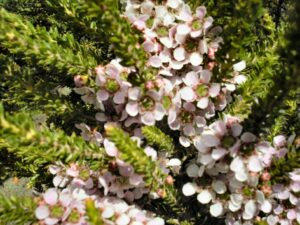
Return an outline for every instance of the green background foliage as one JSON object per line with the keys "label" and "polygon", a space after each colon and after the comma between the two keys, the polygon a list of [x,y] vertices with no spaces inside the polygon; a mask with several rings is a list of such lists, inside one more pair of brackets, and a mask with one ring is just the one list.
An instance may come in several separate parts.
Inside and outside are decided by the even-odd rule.
{"label": "green background foliage", "polygon": [[[155,72],[145,67],[147,55],[140,46],[142,38],[121,15],[122,6],[115,0],[0,0],[0,97],[1,101],[0,116],[0,184],[11,177],[30,177],[28,184],[36,190],[43,190],[42,184],[51,185],[51,178],[46,175],[47,166],[53,162],[60,161],[67,163],[77,161],[93,168],[98,168],[105,165],[105,158],[103,152],[93,145],[83,141],[74,128],[75,123],[85,122],[92,126],[99,126],[94,118],[95,110],[83,104],[79,96],[72,92],[74,75],[86,76],[88,82],[93,85],[94,68],[99,64],[104,65],[116,56],[123,59],[122,63],[127,66],[135,66],[138,72],[127,79],[138,85],[152,78]],[[300,1],[276,0],[186,0],[193,9],[201,4],[207,7],[208,13],[215,18],[214,24],[222,26],[224,42],[221,50],[216,57],[220,63],[214,72],[218,79],[229,78],[229,71],[233,64],[242,59],[247,61],[247,68],[244,72],[248,79],[233,96],[233,101],[225,112],[242,117],[245,129],[270,140],[279,133],[300,135],[300,13]],[[210,219],[205,209],[191,199],[184,199],[178,191],[187,178],[180,174],[175,180],[174,187],[164,187],[166,195],[164,199],[145,204],[144,199],[139,204],[145,208],[161,215],[171,224],[222,224],[222,220]],[[143,154],[138,155],[143,161],[133,160],[140,148],[128,138],[122,130],[110,129],[108,135],[122,151],[122,158],[130,161],[137,170],[147,174],[148,182],[158,186],[149,172],[149,168],[156,171],[157,178],[162,178],[157,166],[149,162]],[[22,224],[26,221],[33,221],[32,212],[35,202],[31,199],[23,200],[23,196],[8,198],[0,195],[0,221]],[[145,127],[143,131],[149,145],[156,147],[162,152],[187,158],[190,154],[179,152],[183,149],[170,138],[179,134],[166,135],[164,127],[160,130],[156,127]],[[274,172],[279,179],[284,179],[282,172],[299,165],[299,149],[293,149],[292,153],[283,161],[278,162]],[[95,216],[93,205],[89,205],[89,216],[92,223],[98,224],[99,217]],[[47,123],[37,126],[32,119],[42,115],[47,116]],[[15,193],[15,189],[5,183],[1,190],[5,193]],[[28,193],[21,184],[22,193]],[[279,169],[285,164],[283,171]],[[233,61],[228,61],[228,55]]]}

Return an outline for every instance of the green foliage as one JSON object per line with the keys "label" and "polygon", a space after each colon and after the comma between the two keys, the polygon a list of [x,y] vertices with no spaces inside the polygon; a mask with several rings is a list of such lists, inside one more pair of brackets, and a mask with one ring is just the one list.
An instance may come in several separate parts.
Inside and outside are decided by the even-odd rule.
{"label": "green foliage", "polygon": [[281,134],[284,134],[289,135],[294,133],[300,136],[300,92],[292,90],[289,95],[283,102],[283,104],[280,104],[278,108],[279,108],[277,115],[277,116],[274,121],[275,121],[274,125],[269,129],[269,140],[272,140],[274,136]]}
{"label": "green foliage", "polygon": [[229,109],[228,107],[227,112],[233,115],[236,115],[243,119],[247,119],[251,113],[257,113],[257,111],[253,112],[253,106],[255,105],[260,106],[265,99],[269,97],[273,98],[274,95],[276,95],[276,80],[280,78],[281,74],[279,68],[280,70],[279,56],[275,54],[276,46],[271,47],[265,50],[265,51],[262,55],[258,55],[252,54],[253,58],[249,63],[249,66],[246,73],[247,73],[248,80],[239,88],[236,94],[237,98],[234,102],[230,104]]}
{"label": "green foliage", "polygon": [[97,146],[91,143],[86,143],[82,138],[75,135],[76,134],[67,135],[62,131],[57,129],[36,125],[32,120],[30,114],[24,112],[20,112],[13,115],[4,114],[3,105],[0,108],[0,149],[6,149],[17,156],[22,158],[25,163],[30,163],[37,168],[44,168],[46,165],[60,161],[66,164],[73,162],[85,163],[90,165],[94,169],[103,166],[104,161],[103,150]]}
{"label": "green foliage", "polygon": [[[23,19],[18,15],[9,12],[2,8],[0,11],[0,37],[1,45],[6,48],[12,53],[21,55],[24,59],[29,61],[31,60],[41,66],[52,67],[61,72],[69,73],[70,75],[83,74],[88,74],[90,69],[94,68],[97,64],[96,60],[82,51],[75,52],[76,47],[80,48],[71,34],[61,37],[56,28],[52,28],[48,33],[45,28],[35,28],[30,22]],[[57,39],[60,39],[65,45],[63,48]],[[69,47],[73,47],[73,49],[67,48]]]}
{"label": "green foliage", "polygon": [[[136,66],[137,74],[130,74],[128,79],[135,84],[141,85],[146,81],[153,78],[157,72],[146,67],[147,56],[141,45],[142,37],[121,15],[118,0],[0,0],[0,5],[6,9],[0,9],[0,98],[9,114],[0,109],[0,175],[4,180],[10,175],[35,175],[35,180],[42,180],[41,174],[49,164],[58,161],[66,163],[79,162],[95,170],[105,165],[104,150],[93,144],[89,144],[74,134],[70,135],[74,130],[74,123],[87,120],[97,126],[94,116],[94,109],[83,105],[79,97],[72,93],[63,96],[58,90],[70,90],[73,86],[73,75],[93,76],[92,72],[97,64],[106,64],[111,58],[120,57],[124,66]],[[280,133],[298,134],[300,129],[299,97],[300,47],[300,20],[299,15],[300,1],[264,0],[238,0],[234,1],[222,0],[204,0],[200,2],[207,7],[208,14],[215,18],[214,24],[222,26],[224,43],[217,56],[218,64],[213,72],[216,79],[231,78],[232,65],[242,59],[247,61],[247,69],[243,72],[249,80],[238,89],[229,108],[224,112],[243,117],[245,130],[259,134],[262,130],[271,138]],[[121,154],[121,159],[132,164],[138,173],[144,174],[148,185],[155,190],[161,190],[164,198],[156,202],[153,211],[163,215],[170,224],[217,224],[217,222],[207,219],[207,215],[199,215],[199,206],[193,202],[182,202],[177,189],[181,187],[185,178],[177,176],[174,186],[165,184],[165,176],[157,164],[149,159],[142,148],[120,129],[110,127],[107,131],[108,138],[115,143]],[[22,199],[6,198],[2,196],[0,200],[0,221],[4,223],[22,224],[34,222],[34,202]],[[149,144],[169,153],[179,155],[171,138],[156,127],[144,127],[143,133]],[[284,159],[276,160],[272,173],[273,181],[281,182],[286,180],[285,174],[299,166],[299,149],[294,148]],[[90,224],[103,224],[99,212],[92,201],[86,203]],[[47,114],[50,127],[34,124],[32,116],[36,113],[24,113],[33,110]],[[290,7],[288,25],[285,20],[284,7]],[[199,5],[199,0],[187,0],[193,8]]]}
{"label": "green foliage", "polygon": [[31,224],[36,221],[35,214],[34,212],[37,206],[33,199],[30,197],[7,197],[1,194],[0,195],[0,224],[2,225],[11,224],[22,225],[27,224]]}
{"label": "green foliage", "polygon": [[140,33],[131,28],[131,26],[128,21],[121,16],[119,9],[119,2],[116,0],[83,0],[79,1],[71,0],[72,1],[62,0],[57,1],[49,0],[48,1],[49,6],[55,10],[59,10],[63,14],[59,14],[61,18],[70,19],[76,26],[80,26],[82,30],[92,35],[94,40],[97,38],[108,45],[113,46],[113,53],[122,59],[122,64],[126,66],[135,66],[138,71],[138,73],[131,78],[134,82],[141,83],[153,78],[156,72],[146,68],[147,55],[142,46],[140,45],[141,39]]}
{"label": "green foliage", "polygon": [[287,184],[290,180],[289,176],[289,172],[292,172],[295,168],[299,168],[300,162],[300,145],[296,143],[293,143],[295,144],[289,146],[289,150],[285,157],[278,159],[277,159],[273,161],[273,165],[270,171],[271,171],[271,181],[274,183],[282,183]]}
{"label": "green foliage", "polygon": [[147,141],[150,145],[156,145],[161,151],[165,151],[172,154],[174,152],[175,148],[173,141],[171,137],[167,135],[162,131],[158,128],[154,126],[146,126],[142,128],[142,132],[145,137]]}
{"label": "green foliage", "polygon": [[109,139],[114,142],[116,146],[120,152],[120,158],[126,162],[130,163],[133,167],[136,173],[143,174],[147,185],[153,188],[153,190],[158,190],[165,181],[165,176],[162,172],[158,165],[149,158],[145,153],[143,148],[139,147],[137,143],[131,139],[129,135],[119,128],[110,126],[106,128],[106,133]]}

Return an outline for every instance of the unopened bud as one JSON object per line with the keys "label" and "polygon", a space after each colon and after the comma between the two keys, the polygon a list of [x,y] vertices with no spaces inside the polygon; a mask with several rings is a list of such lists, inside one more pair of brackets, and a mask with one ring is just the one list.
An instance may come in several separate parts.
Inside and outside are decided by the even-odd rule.
{"label": "unopened bud", "polygon": [[264,181],[269,181],[271,178],[271,176],[269,172],[263,172],[261,176],[261,179]]}
{"label": "unopened bud", "polygon": [[166,182],[167,184],[172,185],[174,184],[174,178],[173,177],[169,175],[168,177],[167,175]]}

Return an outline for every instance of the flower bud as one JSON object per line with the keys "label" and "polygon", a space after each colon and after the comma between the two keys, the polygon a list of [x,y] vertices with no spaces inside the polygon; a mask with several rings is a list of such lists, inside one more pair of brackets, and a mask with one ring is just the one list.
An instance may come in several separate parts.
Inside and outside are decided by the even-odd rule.
{"label": "flower bud", "polygon": [[166,182],[167,184],[172,185],[174,184],[174,178],[173,177],[169,175],[168,177],[167,175]]}
{"label": "flower bud", "polygon": [[76,86],[76,87],[80,87],[84,86],[87,82],[88,80],[88,76],[76,75],[74,78],[74,82]]}
{"label": "flower bud", "polygon": [[271,176],[269,172],[263,172],[261,176],[261,179],[264,181],[269,181],[271,178]]}

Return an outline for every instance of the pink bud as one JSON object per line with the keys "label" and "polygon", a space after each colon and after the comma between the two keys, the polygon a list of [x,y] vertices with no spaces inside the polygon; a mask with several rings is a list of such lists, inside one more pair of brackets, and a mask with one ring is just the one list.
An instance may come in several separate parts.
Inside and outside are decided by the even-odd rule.
{"label": "pink bud", "polygon": [[272,191],[271,186],[270,186],[266,184],[261,187],[262,192],[266,195],[271,195],[272,193]]}
{"label": "pink bud", "polygon": [[208,63],[208,70],[211,71],[212,71],[216,64],[216,62],[212,62],[214,61]]}
{"label": "pink bud", "polygon": [[261,179],[264,181],[269,181],[271,178],[271,176],[269,172],[263,172],[261,176]]}
{"label": "pink bud", "polygon": [[150,90],[154,88],[155,86],[153,82],[154,81],[147,81],[145,84],[146,89]]}
{"label": "pink bud", "polygon": [[211,59],[215,59],[215,54],[216,50],[212,48],[209,48],[208,51],[208,57]]}
{"label": "pink bud", "polygon": [[273,140],[274,145],[278,147],[282,147],[286,144],[286,140],[285,136],[281,135],[277,135],[279,136],[275,136]]}
{"label": "pink bud", "polygon": [[74,77],[74,82],[76,86],[77,87],[81,87],[85,84],[85,80],[83,76],[77,75],[75,76]]}
{"label": "pink bud", "polygon": [[174,178],[173,177],[169,175],[166,179],[166,183],[170,185],[173,185],[174,183]]}
{"label": "pink bud", "polygon": [[163,189],[159,189],[158,188],[157,193],[161,198],[164,198],[166,193],[165,192]]}

